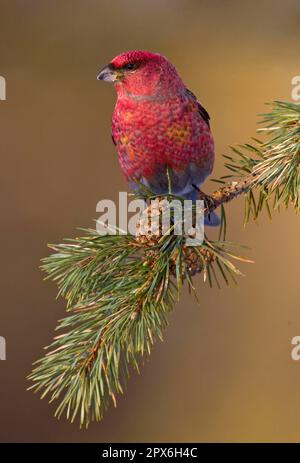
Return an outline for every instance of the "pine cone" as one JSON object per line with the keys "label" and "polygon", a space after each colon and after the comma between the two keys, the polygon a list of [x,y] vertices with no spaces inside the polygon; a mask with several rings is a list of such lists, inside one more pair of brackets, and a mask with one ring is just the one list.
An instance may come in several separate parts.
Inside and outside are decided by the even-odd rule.
{"label": "pine cone", "polygon": [[[188,246],[184,245],[182,251],[182,255],[180,264],[181,266],[181,275],[185,278],[186,268],[191,276],[193,276],[197,273],[200,273],[203,269],[204,264],[207,266],[215,260],[215,255],[210,251],[199,246],[196,247],[192,246]],[[173,275],[176,275],[176,265],[178,258],[178,251],[172,258],[172,262],[170,268]]]}
{"label": "pine cone", "polygon": [[[160,239],[163,235],[162,225],[160,218],[162,212],[167,210],[168,206],[167,199],[160,197],[144,210],[138,223],[137,224],[136,241],[140,244],[147,248],[145,252],[145,261],[151,266],[159,254],[159,247],[155,248],[158,244]],[[214,254],[208,250],[198,246],[198,247],[183,245],[181,263],[181,273],[184,278],[187,270],[191,276],[202,271],[204,265],[208,265],[215,260]],[[175,277],[176,274],[176,264],[178,257],[178,250],[171,258],[170,268],[171,272]]]}
{"label": "pine cone", "polygon": [[157,244],[159,240],[163,235],[162,225],[161,221],[161,217],[162,213],[167,211],[169,207],[168,204],[169,204],[167,199],[163,197],[158,197],[142,212],[141,217],[139,221],[136,226],[136,239],[140,244],[146,245],[153,246]]}

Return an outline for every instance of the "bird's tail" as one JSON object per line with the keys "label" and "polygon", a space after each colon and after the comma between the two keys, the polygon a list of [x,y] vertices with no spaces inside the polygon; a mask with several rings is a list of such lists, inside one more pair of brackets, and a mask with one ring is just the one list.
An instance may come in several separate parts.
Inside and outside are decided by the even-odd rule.
{"label": "bird's tail", "polygon": [[219,215],[214,211],[211,212],[211,213],[204,218],[204,225],[207,226],[215,227],[219,226],[221,221]]}
{"label": "bird's tail", "polygon": [[[221,222],[220,219],[219,215],[214,211],[213,210],[210,214],[205,216],[204,221],[204,225],[207,226],[215,227],[219,226]],[[193,202],[197,200],[195,199],[198,199],[198,193],[196,189],[193,189],[193,190],[183,196],[187,199],[189,199],[193,201]]]}

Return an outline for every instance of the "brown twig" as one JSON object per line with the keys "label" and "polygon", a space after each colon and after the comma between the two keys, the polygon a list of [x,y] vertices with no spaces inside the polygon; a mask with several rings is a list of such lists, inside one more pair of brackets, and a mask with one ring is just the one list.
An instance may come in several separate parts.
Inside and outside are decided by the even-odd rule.
{"label": "brown twig", "polygon": [[195,187],[199,193],[199,198],[204,200],[205,204],[204,214],[207,215],[214,211],[218,207],[223,204],[228,202],[240,195],[247,192],[258,184],[255,171],[246,177],[240,180],[234,181],[222,187],[217,190],[210,196],[202,192],[199,188]]}

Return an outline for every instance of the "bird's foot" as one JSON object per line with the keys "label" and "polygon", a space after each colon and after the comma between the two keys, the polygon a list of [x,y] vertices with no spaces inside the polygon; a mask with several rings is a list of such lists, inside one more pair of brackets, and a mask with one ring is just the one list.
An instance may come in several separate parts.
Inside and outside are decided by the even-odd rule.
{"label": "bird's foot", "polygon": [[197,190],[199,197],[199,199],[204,201],[204,207],[209,210],[214,206],[215,202],[213,198],[205,193],[198,187],[195,185],[192,186]]}

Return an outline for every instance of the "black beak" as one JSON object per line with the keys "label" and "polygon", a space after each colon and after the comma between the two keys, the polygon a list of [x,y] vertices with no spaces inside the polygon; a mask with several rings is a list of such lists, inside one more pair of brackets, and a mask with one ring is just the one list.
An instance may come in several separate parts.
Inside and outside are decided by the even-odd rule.
{"label": "black beak", "polygon": [[110,64],[106,66],[98,73],[97,78],[97,80],[101,80],[109,82],[113,82],[117,80],[116,72],[115,71],[113,67]]}

